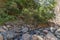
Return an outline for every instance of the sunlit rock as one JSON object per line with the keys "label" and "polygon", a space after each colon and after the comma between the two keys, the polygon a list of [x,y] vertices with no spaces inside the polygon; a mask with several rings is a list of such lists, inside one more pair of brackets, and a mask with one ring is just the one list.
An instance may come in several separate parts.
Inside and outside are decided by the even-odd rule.
{"label": "sunlit rock", "polygon": [[0,40],[3,40],[3,37],[0,33]]}
{"label": "sunlit rock", "polygon": [[1,27],[0,28],[0,32],[6,32],[6,30]]}
{"label": "sunlit rock", "polygon": [[41,36],[37,35],[33,35],[32,38],[32,40],[43,40],[43,38]]}

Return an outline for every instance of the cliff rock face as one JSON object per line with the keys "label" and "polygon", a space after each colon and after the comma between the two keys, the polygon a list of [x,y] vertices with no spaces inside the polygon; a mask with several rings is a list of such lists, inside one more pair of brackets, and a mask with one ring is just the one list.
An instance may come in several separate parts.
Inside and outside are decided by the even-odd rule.
{"label": "cliff rock face", "polygon": [[55,10],[56,18],[54,20],[55,23],[59,25],[60,25],[60,0],[56,0],[57,2],[57,6],[56,4]]}

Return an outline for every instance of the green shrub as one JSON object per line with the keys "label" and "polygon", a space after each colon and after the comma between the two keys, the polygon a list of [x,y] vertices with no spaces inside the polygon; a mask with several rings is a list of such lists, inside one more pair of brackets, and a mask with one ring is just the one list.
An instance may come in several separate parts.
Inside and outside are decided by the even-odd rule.
{"label": "green shrub", "polygon": [[[4,8],[0,8],[0,23],[3,23],[7,21],[12,20],[12,19],[15,20],[17,16],[18,17],[18,16],[24,16],[24,19],[26,21],[28,20],[29,21],[31,19],[35,20],[36,21],[41,23],[48,22],[48,20],[53,19],[54,18],[55,14],[54,14],[55,0],[38,0],[36,1],[36,0],[8,0],[8,1],[6,1]],[[38,2],[37,2],[38,1]]]}

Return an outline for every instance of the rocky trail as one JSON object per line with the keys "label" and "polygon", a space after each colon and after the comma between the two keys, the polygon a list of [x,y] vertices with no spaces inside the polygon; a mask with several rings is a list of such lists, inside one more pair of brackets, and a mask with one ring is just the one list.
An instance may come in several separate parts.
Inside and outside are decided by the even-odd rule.
{"label": "rocky trail", "polygon": [[[0,26],[0,40],[60,40],[60,26],[57,25],[44,28],[37,28],[33,30],[32,30],[28,27],[31,25],[25,24],[21,24],[21,21],[18,26],[18,24],[9,23],[5,23],[7,24]],[[22,23],[23,23],[23,22],[22,21]]]}

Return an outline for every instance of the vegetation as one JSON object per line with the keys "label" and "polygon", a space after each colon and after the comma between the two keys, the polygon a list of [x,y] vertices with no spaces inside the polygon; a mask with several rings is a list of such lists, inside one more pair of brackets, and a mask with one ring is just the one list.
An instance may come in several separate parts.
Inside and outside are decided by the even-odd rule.
{"label": "vegetation", "polygon": [[[8,0],[5,2],[5,4],[3,8],[0,8],[0,24],[6,22],[6,21],[10,21],[10,20],[23,19],[26,22],[30,21],[30,22],[33,21],[33,22],[35,21],[40,23],[45,23],[45,22],[48,22],[48,20],[53,19],[55,17],[55,14],[54,14],[55,0],[39,0],[39,1],[38,0],[37,1],[36,0]],[[38,2],[37,2],[38,1]]]}

